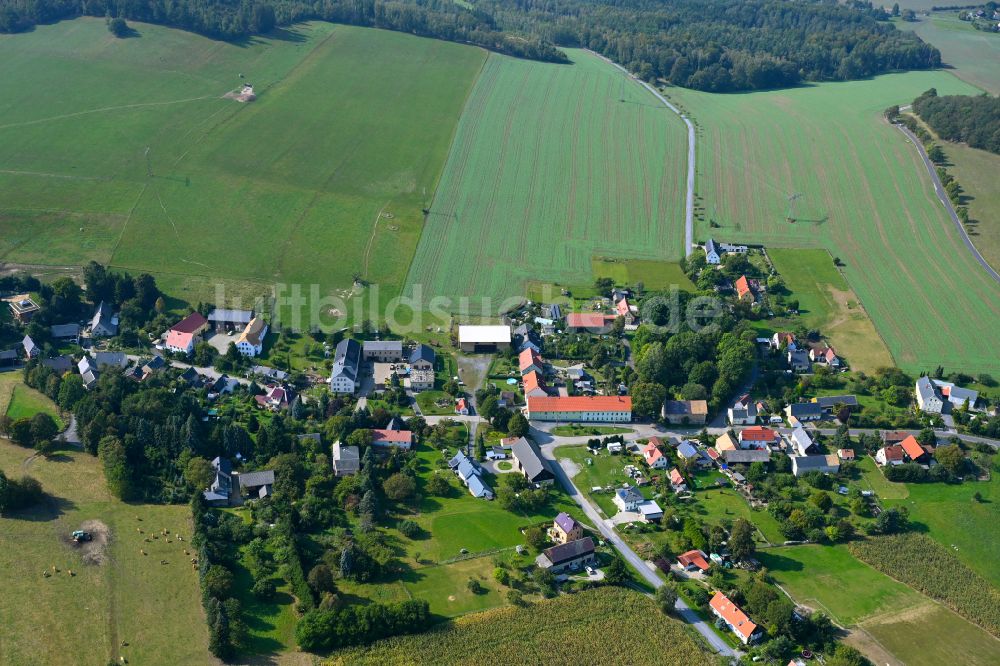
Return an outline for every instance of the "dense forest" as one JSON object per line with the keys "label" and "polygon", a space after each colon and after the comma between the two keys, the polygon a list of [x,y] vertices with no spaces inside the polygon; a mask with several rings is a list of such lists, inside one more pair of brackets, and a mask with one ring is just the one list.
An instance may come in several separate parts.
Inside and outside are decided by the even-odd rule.
{"label": "dense forest", "polygon": [[985,95],[979,96],[938,96],[935,89],[930,89],[913,101],[913,110],[943,139],[956,142],[964,142],[972,147],[1000,154],[1000,98]]}
{"label": "dense forest", "polygon": [[575,0],[476,0],[472,8],[447,0],[275,0],[268,3],[236,0],[0,0],[0,32],[24,31],[36,24],[82,15],[111,16],[178,27],[214,37],[236,39],[269,31],[275,27],[309,19],[377,27],[472,44],[516,56],[555,62],[567,61],[557,46],[590,48],[620,63],[647,80],[662,78],[676,85],[710,91],[732,91],[783,87],[814,80],[848,80],[890,71],[939,67],[941,54],[912,33],[899,31],[887,20],[890,14],[866,1],[841,4],[824,0],[793,2],[786,0]]}

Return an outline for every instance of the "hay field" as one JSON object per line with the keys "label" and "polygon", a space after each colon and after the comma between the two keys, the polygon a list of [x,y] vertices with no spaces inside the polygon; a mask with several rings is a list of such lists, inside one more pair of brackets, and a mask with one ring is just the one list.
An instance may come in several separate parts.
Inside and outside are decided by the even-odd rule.
{"label": "hay field", "polygon": [[[47,458],[35,457],[33,451],[0,439],[0,467],[10,479],[29,474],[40,481],[50,498],[37,507],[0,518],[0,566],[4,588],[0,612],[0,663],[16,666],[34,664],[102,666],[123,656],[132,663],[204,664],[207,660],[208,640],[197,575],[182,552],[187,542],[144,541],[137,527],[148,533],[166,528],[189,539],[191,531],[190,509],[186,506],[125,504],[109,496],[98,459],[75,449],[62,450]],[[111,536],[105,548],[95,552],[105,563],[85,564],[83,551],[70,544],[69,535],[88,521],[98,521],[107,527]],[[12,372],[0,376],[0,411],[6,408],[5,387],[25,388]],[[41,574],[55,565],[59,571],[46,578]]]}
{"label": "hay field", "polygon": [[[215,280],[263,286],[276,282],[318,284],[324,294],[349,287],[355,272],[398,292],[420,233],[425,190],[433,193],[462,106],[486,54],[479,49],[389,32],[312,22],[233,45],[158,26],[136,24],[139,38],[114,39],[99,19],[80,19],[37,28],[32,33],[0,36],[0,56],[8,73],[0,81],[0,260],[34,264],[81,264],[92,258],[132,271],[153,271],[187,300],[211,299]],[[245,82],[253,83],[258,100],[245,105],[222,96]]]}
{"label": "hay field", "polygon": [[957,19],[958,9],[932,13],[928,16],[920,15],[917,22],[895,22],[899,30],[910,30],[941,51],[943,63],[953,68],[952,72],[960,78],[995,95],[1000,93],[1000,68],[996,67],[1000,59],[1000,34],[976,30],[970,23]]}
{"label": "hay field", "polygon": [[573,65],[555,65],[490,55],[465,109],[407,280],[407,292],[420,285],[424,294],[500,298],[524,295],[528,279],[577,285],[592,283],[591,260],[596,256],[677,261],[682,256],[686,135],[682,121],[619,71],[586,52],[569,50]]}
{"label": "hay field", "polygon": [[[668,92],[695,117],[700,129],[698,194],[707,202],[696,235],[702,240],[709,235],[709,219],[715,219],[722,228],[710,230],[716,238],[762,243],[770,247],[825,248],[846,264],[843,271],[898,364],[911,372],[941,364],[950,370],[998,372],[1000,359],[995,353],[1000,333],[991,323],[1000,319],[1000,288],[972,258],[934,194],[928,177],[913,146],[881,119],[881,110],[893,103],[905,103],[932,86],[942,94],[970,92],[974,89],[944,72],[919,72],[884,76],[868,81],[822,84],[790,90],[733,95],[717,95],[677,89]],[[801,193],[794,206],[795,224],[786,221],[789,195]]]}

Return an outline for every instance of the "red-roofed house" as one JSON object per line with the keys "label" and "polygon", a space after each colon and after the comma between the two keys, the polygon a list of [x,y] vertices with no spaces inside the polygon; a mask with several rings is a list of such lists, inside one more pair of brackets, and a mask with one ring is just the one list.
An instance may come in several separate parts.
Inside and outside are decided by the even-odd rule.
{"label": "red-roofed house", "polygon": [[914,462],[925,462],[931,457],[931,452],[919,443],[914,436],[910,435],[901,442],[900,445],[907,457]]}
{"label": "red-roofed house", "polygon": [[193,312],[173,326],[167,331],[166,348],[171,352],[188,354],[192,353],[195,343],[200,340],[200,335],[210,327],[208,322],[199,312]]}
{"label": "red-roofed house", "polygon": [[813,362],[823,363],[835,368],[840,366],[841,362],[835,351],[832,347],[819,348],[815,347],[810,349],[809,356]]}
{"label": "red-roofed house", "polygon": [[626,326],[634,325],[637,321],[637,318],[630,305],[627,299],[624,297],[617,302],[616,307],[617,316],[623,318]]}
{"label": "red-roofed house", "polygon": [[715,461],[719,459],[721,455],[715,448],[708,447],[706,451],[707,456],[713,461]]}
{"label": "red-roofed house", "polygon": [[281,386],[273,386],[268,389],[265,395],[259,395],[255,396],[255,401],[259,407],[276,411],[288,408],[294,397],[291,391]]}
{"label": "red-roofed house", "polygon": [[754,448],[766,448],[770,445],[778,441],[779,436],[776,430],[761,426],[753,426],[741,430],[738,434],[741,447],[745,449]]}
{"label": "red-roofed house", "polygon": [[791,351],[797,349],[795,334],[788,332],[779,332],[772,335],[771,344],[772,348],[779,349],[784,344],[786,345],[788,350]]}
{"label": "red-roofed house", "polygon": [[672,468],[669,474],[670,483],[676,493],[687,489],[684,478],[677,468]]}
{"label": "red-roofed house", "polygon": [[748,616],[725,595],[717,591],[711,600],[709,605],[713,613],[724,621],[743,644],[748,644],[761,636],[756,624],[752,622]]}
{"label": "red-roofed house", "polygon": [[533,348],[527,347],[519,353],[519,368],[522,376],[532,372],[542,373],[544,363],[540,355]]}
{"label": "red-roofed house", "polygon": [[595,334],[605,334],[609,332],[616,316],[599,313],[569,313],[566,317],[567,332],[587,332]]}
{"label": "red-roofed house", "polygon": [[677,556],[677,560],[681,567],[690,571],[697,569],[704,573],[710,568],[710,564],[707,559],[705,553],[699,550],[691,550]]}
{"label": "red-roofed house", "polygon": [[525,398],[532,397],[544,397],[548,395],[544,387],[544,383],[541,377],[541,373],[536,371],[530,371],[522,377]]}
{"label": "red-roofed house", "polygon": [[171,329],[167,333],[167,338],[165,344],[167,350],[176,353],[189,354],[193,352],[194,344],[194,334],[187,332],[182,332]]}
{"label": "red-roofed house", "polygon": [[406,430],[396,430],[372,429],[372,445],[379,447],[397,447],[405,450],[409,450],[413,443],[413,432]]}
{"label": "red-roofed house", "polygon": [[744,274],[735,283],[735,289],[739,300],[743,301],[754,302],[756,298],[751,282]]}
{"label": "red-roofed house", "polygon": [[856,456],[855,451],[851,449],[839,449],[837,453],[839,458],[842,460],[855,460]]}
{"label": "red-roofed house", "polygon": [[669,460],[662,452],[655,443],[651,440],[641,451],[648,466],[653,469],[663,469],[669,464]]}
{"label": "red-roofed house", "polygon": [[878,464],[882,466],[891,465],[898,465],[903,463],[905,458],[905,453],[901,445],[893,444],[881,448],[876,452],[875,459]]}
{"label": "red-roofed house", "polygon": [[455,410],[456,413],[462,415],[469,415],[469,408],[468,401],[464,398],[460,398],[456,401]]}
{"label": "red-roofed house", "polygon": [[545,421],[610,422],[632,422],[632,401],[630,396],[570,396],[568,397],[527,397],[527,414],[529,419]]}

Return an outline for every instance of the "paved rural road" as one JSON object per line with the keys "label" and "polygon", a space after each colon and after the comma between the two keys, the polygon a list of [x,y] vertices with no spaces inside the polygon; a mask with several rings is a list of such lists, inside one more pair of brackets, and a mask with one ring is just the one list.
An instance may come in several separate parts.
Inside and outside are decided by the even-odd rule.
{"label": "paved rural road", "polygon": [[902,133],[907,136],[916,148],[932,180],[934,188],[939,199],[945,207],[948,213],[960,234],[964,243],[974,257],[993,279],[1000,283],[1000,274],[988,263],[975,246],[968,235],[949,198],[938,176],[935,166],[931,161],[919,139],[906,127],[901,124],[894,124]]}
{"label": "paved rural road", "polygon": [[696,136],[693,123],[675,106],[669,101],[653,86],[637,78],[624,67],[593,51],[587,50],[587,52],[603,60],[618,69],[652,93],[657,99],[682,119],[687,126],[688,134],[688,149],[686,199],[685,214],[685,256],[690,256],[693,251],[693,238],[694,232],[693,225],[694,203],[696,147]]}
{"label": "paved rural road", "polygon": [[[564,488],[606,540],[638,571],[647,582],[655,588],[664,585],[664,581],[653,572],[642,558],[637,555],[623,540],[616,531],[607,525],[594,506],[577,488],[556,458],[554,448],[563,442],[553,441],[541,447],[544,456],[552,462],[553,471]],[[714,632],[712,628],[687,605],[682,599],[678,598],[676,605],[676,610],[679,617],[694,627],[705,639],[708,644],[719,654],[731,657],[735,655],[734,651]]]}

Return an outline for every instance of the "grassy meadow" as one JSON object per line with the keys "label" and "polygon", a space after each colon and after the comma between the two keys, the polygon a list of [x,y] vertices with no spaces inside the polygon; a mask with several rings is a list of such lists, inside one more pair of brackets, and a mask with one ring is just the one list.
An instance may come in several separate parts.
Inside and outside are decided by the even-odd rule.
{"label": "grassy meadow", "polygon": [[[711,234],[720,239],[762,243],[771,248],[824,248],[844,262],[843,272],[899,366],[914,371],[940,364],[951,370],[1000,372],[1000,361],[995,352],[1000,332],[981,324],[1000,318],[1000,287],[974,261],[935,196],[917,152],[899,132],[882,120],[882,111],[893,103],[905,104],[927,88],[936,87],[941,94],[974,92],[973,87],[944,72],[914,72],[877,77],[867,81],[811,85],[789,90],[732,95],[717,95],[673,88],[668,93],[699,123],[699,194],[706,203],[697,229],[700,240]],[[801,194],[790,211],[789,196]],[[709,232],[710,219],[721,226]],[[851,349],[841,350],[850,359]]]}
{"label": "grassy meadow", "polygon": [[[216,280],[261,289],[275,282],[320,285],[321,293],[346,295],[355,273],[384,286],[388,296],[398,292],[422,228],[421,205],[434,189],[462,106],[486,55],[480,49],[390,32],[312,22],[233,44],[156,26],[135,24],[139,38],[115,40],[99,19],[79,19],[0,38],[0,54],[10,73],[0,81],[0,189],[6,194],[0,208],[0,259],[25,263],[73,265],[96,259],[130,271],[153,271],[175,295],[191,301],[212,299]],[[245,105],[222,96],[244,82],[253,83],[258,100]]]}
{"label": "grassy meadow", "polygon": [[[61,430],[64,426],[58,408],[53,402],[40,392],[25,385],[18,383],[12,387],[12,392],[5,414],[12,419],[29,418],[38,413],[48,413],[56,422]],[[20,378],[19,374],[13,376]]]}
{"label": "grassy meadow", "polygon": [[1000,93],[1000,70],[996,67],[1000,56],[1000,34],[976,30],[971,23],[958,19],[958,9],[932,13],[928,16],[919,16],[916,22],[897,21],[896,26],[901,30],[911,30],[924,40],[940,50],[943,61],[955,75],[973,85],[995,95]]}
{"label": "grassy meadow", "polygon": [[[487,654],[496,663],[617,663],[671,665],[714,664],[711,656],[681,623],[662,615],[651,600],[635,592],[616,588],[599,588],[533,604],[525,608],[504,608],[460,619],[426,633],[381,641],[367,647],[355,648],[334,653],[325,664],[469,664],[478,662]],[[614,640],[606,640],[609,631],[613,631]]]}
{"label": "grassy meadow", "polygon": [[490,54],[464,110],[407,282],[408,292],[420,285],[424,294],[502,298],[524,296],[529,279],[572,285],[593,284],[592,258],[607,257],[677,261],[683,254],[683,219],[686,136],[682,122],[646,91],[606,63],[582,51],[569,50],[573,65],[552,65]]}
{"label": "grassy meadow", "polygon": [[[0,606],[0,626],[4,627],[0,648],[0,663],[15,665],[28,664],[104,665],[123,656],[133,663],[205,664],[208,641],[197,576],[183,552],[188,543],[159,539],[146,543],[136,529],[143,529],[147,535],[165,528],[188,538],[191,532],[189,507],[125,504],[109,496],[98,459],[77,450],[61,450],[48,458],[34,457],[32,451],[0,439],[0,468],[11,479],[29,474],[39,480],[50,498],[39,506],[0,518],[0,571],[4,571],[4,601]],[[69,534],[91,519],[103,522],[111,532],[104,564],[86,564],[70,541]],[[55,566],[59,572],[42,577]]]}
{"label": "grassy meadow", "polygon": [[[844,278],[833,264],[832,257],[825,249],[795,250],[775,248],[767,252],[793,298],[798,300],[802,322],[808,327],[818,329],[845,358],[854,369],[870,372],[880,367],[893,366],[892,358],[867,314]],[[777,326],[776,322],[767,321],[769,326]]]}

